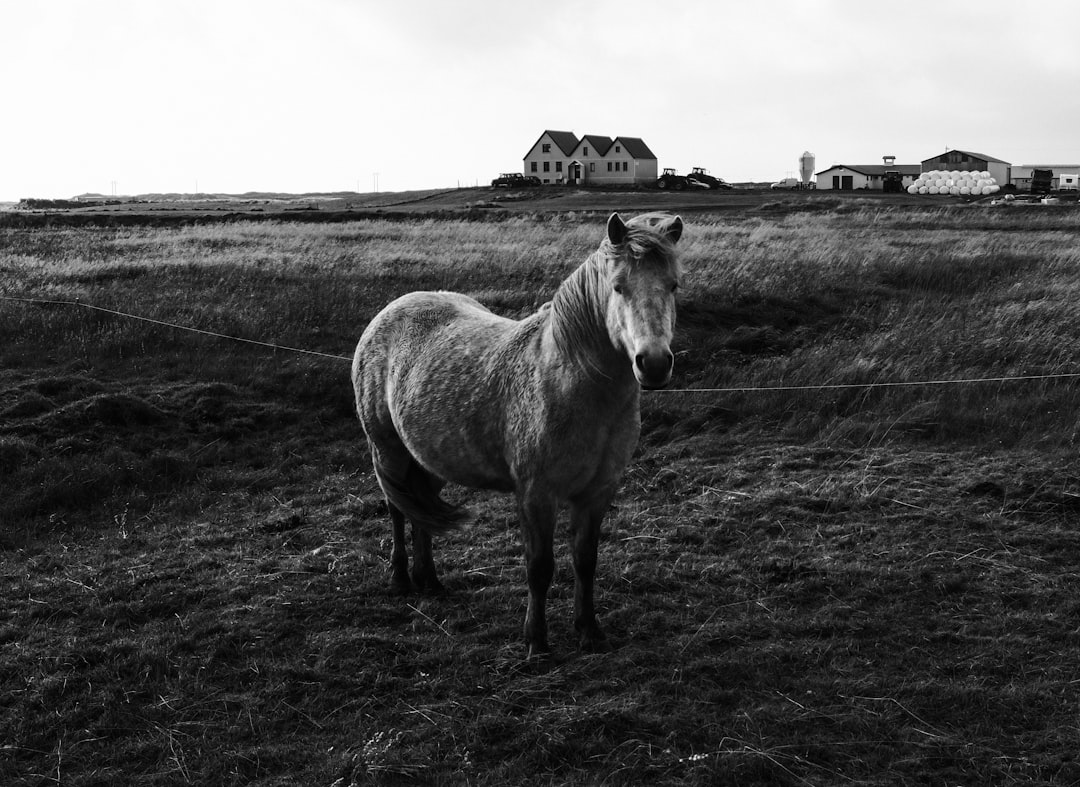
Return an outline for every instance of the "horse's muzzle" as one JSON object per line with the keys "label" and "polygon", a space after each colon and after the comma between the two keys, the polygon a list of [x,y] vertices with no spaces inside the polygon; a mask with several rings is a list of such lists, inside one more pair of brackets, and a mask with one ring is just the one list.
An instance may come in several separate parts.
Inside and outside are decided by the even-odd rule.
{"label": "horse's muzzle", "polygon": [[640,353],[635,356],[634,373],[640,385],[647,389],[656,389],[665,387],[671,379],[674,357],[670,350],[665,349],[661,352],[646,353]]}

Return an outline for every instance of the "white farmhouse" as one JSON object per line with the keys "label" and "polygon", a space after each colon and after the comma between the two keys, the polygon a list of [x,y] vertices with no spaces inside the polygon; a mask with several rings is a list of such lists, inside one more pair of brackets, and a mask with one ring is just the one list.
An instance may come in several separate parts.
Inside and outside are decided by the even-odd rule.
{"label": "white farmhouse", "polygon": [[642,139],[634,137],[609,137],[594,135],[585,135],[579,139],[573,132],[546,130],[529,150],[524,158],[523,175],[538,177],[543,183],[560,184],[623,185],[652,184],[656,179],[658,174],[656,157]]}

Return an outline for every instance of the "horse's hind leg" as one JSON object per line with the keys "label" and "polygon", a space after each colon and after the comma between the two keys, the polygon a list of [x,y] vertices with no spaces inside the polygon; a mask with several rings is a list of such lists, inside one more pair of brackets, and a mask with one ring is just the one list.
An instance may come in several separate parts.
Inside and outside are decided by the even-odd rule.
{"label": "horse's hind leg", "polygon": [[[418,489],[436,498],[444,483],[420,467],[398,440],[385,439],[377,446],[371,442],[375,473],[386,498],[393,528],[393,545],[391,557],[392,584],[397,593],[408,594],[414,584],[418,589],[439,592],[443,590],[437,576],[432,555],[431,536],[416,521],[416,509],[409,509],[411,491]],[[413,566],[410,573],[405,536],[405,522],[407,515],[413,525]]]}
{"label": "horse's hind leg", "polygon": [[392,576],[392,585],[395,591],[401,594],[407,594],[412,590],[408,568],[408,554],[405,541],[405,518],[403,512],[392,503],[388,502],[388,506],[392,523],[393,543],[391,558]]}
{"label": "horse's hind leg", "polygon": [[409,571],[408,554],[405,538],[405,517],[399,508],[390,503],[389,508],[393,532],[393,544],[391,556],[392,586],[397,593],[404,595],[410,593],[414,586],[418,589],[441,594],[444,590],[438,578],[433,559],[431,535],[414,524],[412,528],[413,548],[413,568]]}
{"label": "horse's hind leg", "polygon": [[431,535],[415,524],[412,528],[413,548],[413,565],[410,573],[408,561],[408,553],[405,541],[405,517],[399,508],[390,503],[389,507],[393,533],[393,545],[391,557],[392,579],[392,587],[400,594],[407,594],[415,587],[421,590],[438,593],[445,591],[438,577],[433,558]]}
{"label": "horse's hind leg", "polygon": [[411,576],[413,582],[417,588],[432,593],[443,593],[444,589],[438,577],[433,558],[432,547],[432,538],[430,534],[418,525],[413,524],[413,564]]}

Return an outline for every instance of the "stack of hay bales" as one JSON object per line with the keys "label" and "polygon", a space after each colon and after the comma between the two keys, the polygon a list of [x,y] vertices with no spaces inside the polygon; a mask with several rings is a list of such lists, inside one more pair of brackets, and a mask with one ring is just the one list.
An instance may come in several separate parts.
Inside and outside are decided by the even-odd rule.
{"label": "stack of hay bales", "polygon": [[988,171],[933,170],[922,174],[907,190],[910,194],[942,194],[978,196],[994,194],[1001,189]]}

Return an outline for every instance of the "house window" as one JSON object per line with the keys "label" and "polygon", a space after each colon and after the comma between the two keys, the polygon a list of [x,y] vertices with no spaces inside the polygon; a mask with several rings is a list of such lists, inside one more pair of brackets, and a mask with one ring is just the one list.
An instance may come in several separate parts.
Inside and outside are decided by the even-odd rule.
{"label": "house window", "polygon": [[595,172],[595,164],[594,162],[590,162],[589,167],[589,171],[591,172]]}
{"label": "house window", "polygon": [[626,161],[622,162],[622,169],[624,172],[629,170],[628,169],[628,163],[629,162]]}
{"label": "house window", "polygon": [[610,172],[612,171],[612,164],[611,162],[607,162],[607,171]]}
{"label": "house window", "polygon": [[615,153],[621,153],[621,146],[617,146],[619,145],[615,146]]}
{"label": "house window", "polygon": [[544,161],[543,164],[543,171],[545,172],[549,172],[550,170],[550,162],[548,161]]}
{"label": "house window", "polygon": [[543,143],[542,146],[542,152],[545,153],[550,153],[551,146],[550,143]]}
{"label": "house window", "polygon": [[557,161],[556,160],[555,165],[556,172],[561,172],[563,168],[563,162],[561,161]]}
{"label": "house window", "polygon": [[583,150],[583,156],[587,157],[589,155],[589,151],[588,147],[584,147]]}
{"label": "house window", "polygon": [[534,161],[530,163],[531,172],[532,172],[536,173],[538,169],[537,163],[538,162]]}

